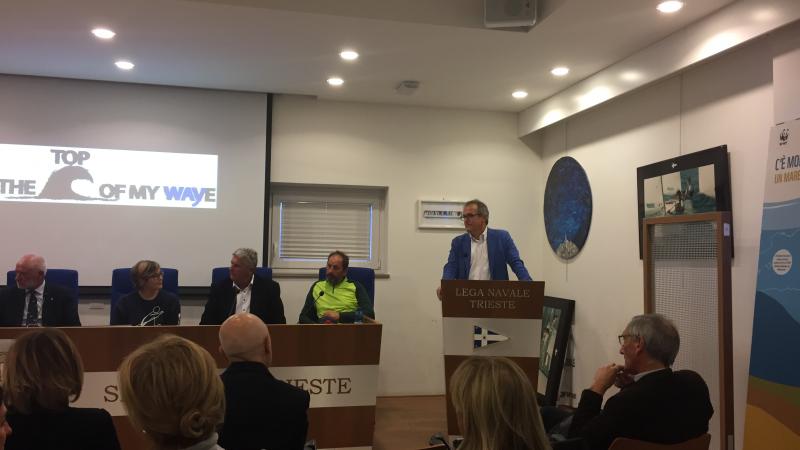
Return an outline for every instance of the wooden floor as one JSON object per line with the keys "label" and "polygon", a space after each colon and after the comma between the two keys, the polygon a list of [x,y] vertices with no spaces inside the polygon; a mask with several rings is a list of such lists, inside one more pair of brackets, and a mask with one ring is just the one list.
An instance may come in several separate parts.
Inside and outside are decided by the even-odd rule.
{"label": "wooden floor", "polygon": [[377,397],[376,412],[376,419],[373,450],[412,450],[426,447],[430,436],[438,431],[446,435],[446,417],[445,396],[436,396],[384,397]]}

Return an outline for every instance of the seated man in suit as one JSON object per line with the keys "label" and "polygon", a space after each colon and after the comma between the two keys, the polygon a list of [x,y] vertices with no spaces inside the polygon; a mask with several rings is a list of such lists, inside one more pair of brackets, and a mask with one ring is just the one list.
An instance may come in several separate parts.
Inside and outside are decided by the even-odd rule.
{"label": "seated man in suit", "polygon": [[27,253],[16,264],[16,286],[10,286],[0,293],[0,326],[49,326],[53,327],[62,326],[80,326],[77,301],[66,288],[50,283],[45,283],[45,275],[47,270],[45,259],[41,256]]}
{"label": "seated man in suit", "polygon": [[275,378],[269,370],[272,360],[272,352],[270,336],[266,325],[254,315],[245,313],[231,316],[220,326],[219,335],[221,349],[231,364],[221,376],[224,386],[226,402],[224,424],[219,436],[219,446],[229,450],[252,450],[259,449],[288,450],[301,450],[305,443],[308,425],[307,412],[310,400],[310,393]]}
{"label": "seated man in suit", "polygon": [[[463,206],[462,217],[467,232],[454,238],[451,243],[451,247],[447,262],[443,269],[442,280],[509,280],[507,266],[510,266],[519,280],[528,281],[532,280],[509,233],[505,230],[488,228],[489,212],[487,205],[478,199],[472,199]],[[441,288],[437,288],[437,296],[442,299]]]}
{"label": "seated man in suit", "polygon": [[365,288],[359,282],[350,280],[346,277],[349,264],[349,257],[344,253],[338,250],[329,254],[326,269],[326,279],[314,283],[308,293],[305,304],[299,318],[299,323],[350,323],[362,321],[364,315],[374,320],[374,312],[371,300]]}
{"label": "seated man in suit", "polygon": [[[708,430],[708,423],[713,413],[707,385],[697,373],[688,370],[672,371],[670,367],[676,358],[680,344],[679,333],[672,322],[659,314],[648,314],[634,317],[620,336],[620,352],[624,358],[624,366],[609,364],[598,369],[591,387],[583,391],[578,408],[573,417],[569,432],[570,437],[584,437],[592,450],[607,449],[615,438],[622,437],[664,444],[674,444],[705,434]],[[604,394],[615,383],[622,389],[607,400],[605,407],[601,409]]]}
{"label": "seated man in suit", "polygon": [[230,265],[230,278],[218,283],[212,284],[210,294],[200,321],[200,325],[218,325],[223,323],[227,317],[237,313],[248,312],[260,317],[264,323],[273,324],[285,324],[284,308],[280,295],[280,287],[278,283],[272,280],[259,277],[255,273],[258,261],[258,254],[255,250],[247,248],[239,248],[233,253]]}

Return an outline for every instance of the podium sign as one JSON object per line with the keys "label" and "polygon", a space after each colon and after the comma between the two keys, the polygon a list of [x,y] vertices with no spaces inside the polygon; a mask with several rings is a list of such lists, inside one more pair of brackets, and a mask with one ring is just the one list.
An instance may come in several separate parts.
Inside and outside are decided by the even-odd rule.
{"label": "podium sign", "polygon": [[449,382],[452,375],[462,361],[473,355],[494,356],[505,356],[517,363],[528,376],[533,386],[537,386],[544,290],[544,282],[443,280],[441,286],[443,299],[442,304],[444,354],[447,406],[448,435],[460,435],[456,415],[451,402]]}
{"label": "podium sign", "polygon": [[[308,437],[316,440],[319,448],[371,448],[373,441],[378,370],[382,330],[382,324],[344,324],[324,326],[326,325],[269,325],[273,349],[273,363],[269,370],[274,376],[309,392],[310,400]],[[218,326],[196,326],[133,327],[129,326],[101,327],[70,327],[62,328],[74,342],[82,358],[85,370],[83,390],[79,399],[71,406],[104,408],[111,414],[123,450],[143,449],[148,447],[141,432],[136,431],[127,419],[119,394],[117,369],[124,357],[141,345],[154,339],[159,334],[172,333],[193,341],[209,351],[220,369],[227,367],[228,362],[219,351]],[[29,332],[29,328],[0,328],[0,356],[5,360],[3,353],[17,336]]]}

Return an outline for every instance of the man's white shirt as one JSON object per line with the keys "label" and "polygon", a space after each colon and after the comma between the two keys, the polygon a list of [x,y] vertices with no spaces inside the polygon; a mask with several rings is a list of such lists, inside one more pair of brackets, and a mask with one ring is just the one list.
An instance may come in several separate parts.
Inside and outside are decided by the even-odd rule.
{"label": "man's white shirt", "polygon": [[487,241],[487,235],[488,227],[486,227],[480,236],[476,239],[470,233],[471,247],[470,267],[469,274],[469,280],[490,280],[491,278],[489,267],[489,263]]}
{"label": "man's white shirt", "polygon": [[250,312],[250,304],[252,289],[254,278],[254,276],[252,276],[250,282],[247,287],[241,288],[234,283],[234,287],[238,290],[236,298],[236,308],[235,312],[237,313]]}
{"label": "man's white shirt", "polygon": [[658,371],[666,370],[668,368],[664,367],[666,368],[661,368],[643,372],[633,375],[633,380],[634,382],[638,382],[639,380],[645,376]]}

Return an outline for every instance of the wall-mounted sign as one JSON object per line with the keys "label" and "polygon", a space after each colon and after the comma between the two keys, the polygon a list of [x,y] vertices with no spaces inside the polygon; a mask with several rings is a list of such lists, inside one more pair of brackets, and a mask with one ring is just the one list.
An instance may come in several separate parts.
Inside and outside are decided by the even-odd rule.
{"label": "wall-mounted sign", "polygon": [[462,220],[462,212],[465,201],[432,201],[420,200],[418,203],[418,228],[452,228],[461,230],[465,229]]}

